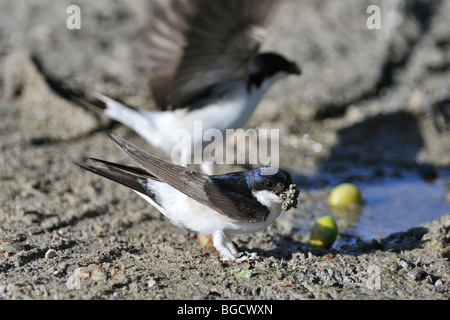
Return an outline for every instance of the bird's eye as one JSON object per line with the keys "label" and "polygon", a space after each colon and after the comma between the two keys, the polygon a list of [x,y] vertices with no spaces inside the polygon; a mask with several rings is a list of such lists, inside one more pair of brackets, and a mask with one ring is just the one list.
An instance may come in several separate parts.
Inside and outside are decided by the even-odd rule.
{"label": "bird's eye", "polygon": [[265,181],[265,183],[264,183],[267,188],[272,188],[274,185],[275,184],[271,181]]}

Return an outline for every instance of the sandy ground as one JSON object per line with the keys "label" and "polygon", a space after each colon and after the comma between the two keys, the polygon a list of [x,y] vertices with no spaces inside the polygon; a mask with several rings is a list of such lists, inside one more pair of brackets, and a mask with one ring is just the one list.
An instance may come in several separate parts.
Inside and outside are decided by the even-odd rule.
{"label": "sandy ground", "polygon": [[[316,196],[310,190],[325,194],[332,184],[347,177],[355,166],[372,170],[408,169],[425,162],[444,169],[450,165],[449,111],[450,107],[450,31],[448,24],[450,1],[358,1],[289,1],[265,44],[265,49],[279,51],[299,62],[303,70],[302,77],[286,79],[273,87],[250,120],[247,127],[279,128],[281,132],[281,165],[293,174],[300,189],[302,204],[298,210],[287,213],[266,231],[233,238],[240,250],[257,251],[260,260],[240,264],[221,261],[217,255],[205,252],[197,245],[196,234],[176,227],[130,190],[79,169],[73,163],[93,156],[126,164],[126,159],[106,136],[106,131],[111,130],[156,154],[160,154],[130,130],[68,102],[49,87],[47,79],[58,79],[72,86],[86,85],[134,105],[154,108],[147,90],[138,39],[152,5],[147,1],[76,1],[82,11],[82,30],[66,29],[68,0],[1,0],[0,7],[0,299],[408,299],[449,299],[450,269],[450,215],[377,240],[361,241],[335,249],[313,249],[304,234],[317,217],[324,199]],[[382,30],[368,30],[366,7],[377,3],[382,9]],[[293,218],[305,220],[302,231],[292,223]],[[237,168],[224,166],[223,172]]]}

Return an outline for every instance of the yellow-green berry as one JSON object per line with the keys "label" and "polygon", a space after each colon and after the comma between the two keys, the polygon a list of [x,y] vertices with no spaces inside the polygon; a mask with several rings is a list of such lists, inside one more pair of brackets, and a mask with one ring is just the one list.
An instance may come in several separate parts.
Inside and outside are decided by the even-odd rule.
{"label": "yellow-green berry", "polygon": [[336,239],[338,234],[338,228],[336,223],[333,217],[329,216],[324,216],[316,221],[316,222],[312,228],[310,234],[310,242],[314,247],[325,248],[330,248]]}
{"label": "yellow-green berry", "polygon": [[328,199],[328,204],[331,206],[360,205],[363,201],[362,194],[359,188],[355,185],[351,183],[343,183],[333,188],[330,193]]}

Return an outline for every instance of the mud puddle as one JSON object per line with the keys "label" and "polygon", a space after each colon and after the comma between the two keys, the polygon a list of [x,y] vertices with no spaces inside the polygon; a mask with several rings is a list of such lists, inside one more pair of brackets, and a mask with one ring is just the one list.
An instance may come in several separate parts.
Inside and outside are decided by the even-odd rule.
{"label": "mud puddle", "polygon": [[[307,198],[312,200],[314,208],[309,210],[308,227],[305,227],[305,220],[296,212],[292,221],[295,229],[304,236],[309,236],[309,224],[324,215],[332,215],[338,223],[340,235],[333,247],[338,249],[345,244],[353,244],[360,240],[382,239],[393,233],[402,232],[426,222],[440,218],[450,212],[450,169],[444,168],[437,171],[437,176],[423,176],[422,172],[412,171],[403,172],[385,177],[354,182],[361,190],[364,200],[364,205],[352,208],[330,208],[327,203],[327,198],[332,185],[322,188],[316,188],[308,190],[303,190],[303,195],[308,194]],[[352,176],[358,176],[354,171]],[[305,209],[300,206],[300,211]],[[362,173],[359,177],[365,176]]]}

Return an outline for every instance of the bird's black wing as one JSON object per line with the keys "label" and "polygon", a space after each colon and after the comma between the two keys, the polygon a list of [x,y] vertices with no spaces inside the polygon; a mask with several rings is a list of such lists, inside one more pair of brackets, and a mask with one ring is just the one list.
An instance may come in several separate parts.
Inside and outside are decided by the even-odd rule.
{"label": "bird's black wing", "polygon": [[267,217],[269,213],[269,209],[261,204],[254,198],[249,193],[244,187],[238,188],[236,184],[231,181],[221,181],[220,186],[209,176],[197,171],[173,164],[151,155],[127,141],[118,137],[114,134],[110,133],[111,138],[121,150],[147,172],[161,181],[166,183],[183,193],[197,201],[236,221],[252,223],[264,221]]}
{"label": "bird's black wing", "polygon": [[280,1],[276,0],[189,0],[169,1],[165,0],[156,6],[145,36],[145,53],[148,70],[150,88],[157,105],[163,109],[174,109],[187,107],[191,103],[203,96],[215,86],[220,84],[246,81],[249,61],[257,52],[266,34],[265,27],[273,16]]}
{"label": "bird's black wing", "polygon": [[79,167],[104,177],[121,184],[150,197],[156,202],[155,194],[147,186],[147,180],[150,179],[159,181],[159,179],[141,168],[122,165],[102,160],[91,158],[90,160],[99,166],[93,166],[85,164],[76,163]]}

